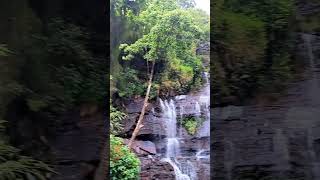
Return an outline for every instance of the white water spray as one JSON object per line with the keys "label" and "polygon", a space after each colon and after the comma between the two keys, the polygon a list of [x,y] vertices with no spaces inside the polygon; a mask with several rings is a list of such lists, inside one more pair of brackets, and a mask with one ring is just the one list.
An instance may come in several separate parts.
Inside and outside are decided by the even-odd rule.
{"label": "white water spray", "polygon": [[177,157],[180,157],[180,143],[178,138],[176,137],[177,133],[177,126],[176,115],[177,117],[176,108],[173,100],[169,100],[171,101],[169,102],[166,100],[164,101],[160,99],[160,104],[162,111],[164,120],[166,127],[167,142],[166,147],[166,158],[163,160],[167,162],[174,168],[175,176],[177,180],[191,180],[191,179],[188,174],[182,172],[181,167],[184,167],[178,162]]}

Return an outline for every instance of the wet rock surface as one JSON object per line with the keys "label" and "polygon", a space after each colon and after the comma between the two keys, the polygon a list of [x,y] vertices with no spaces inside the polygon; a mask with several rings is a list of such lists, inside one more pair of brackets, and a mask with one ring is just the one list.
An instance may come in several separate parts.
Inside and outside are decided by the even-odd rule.
{"label": "wet rock surface", "polygon": [[161,161],[161,159],[160,158],[152,157],[148,156],[150,157],[140,157],[141,164],[141,171],[140,176],[141,180],[175,180],[175,175],[173,167],[167,162]]}
{"label": "wet rock surface", "polygon": [[297,3],[296,4],[299,9],[300,14],[303,15],[310,15],[315,14],[320,12],[320,4],[319,2],[315,2],[314,0],[314,2],[306,0],[297,0]]}
{"label": "wet rock surface", "polygon": [[[198,179],[205,180],[210,178],[210,165],[209,161],[210,155],[208,154],[210,145],[210,137],[209,105],[210,96],[209,91],[209,83],[200,90],[188,95],[177,96],[171,100],[173,100],[175,105],[177,124],[176,135],[179,142],[179,157],[177,157],[181,167],[191,167],[196,173]],[[163,116],[163,111],[160,106],[161,102],[157,101],[149,104],[147,110],[143,123],[143,125],[137,137],[137,140],[133,148],[138,155],[141,161],[141,172],[140,177],[145,180],[154,179],[175,179],[175,173],[174,169],[170,163],[164,161],[165,156],[168,146],[166,137],[168,134],[167,130],[166,117]],[[141,100],[136,100],[131,102],[126,107],[129,114],[124,124],[125,125],[123,134],[131,134],[134,128],[135,122],[139,115],[137,106],[141,108]],[[200,127],[198,127],[197,134],[191,135],[182,127],[180,120],[184,117],[201,117],[204,121]],[[207,149],[207,154],[199,153],[200,151]],[[184,169],[183,171],[188,171]]]}
{"label": "wet rock surface", "polygon": [[[140,156],[153,155],[157,154],[156,153],[156,147],[154,143],[150,141],[135,141],[132,146],[132,148],[135,152],[137,154]],[[127,138],[125,141],[125,144],[128,144],[129,142],[129,141]]]}
{"label": "wet rock surface", "polygon": [[80,117],[78,111],[69,114],[64,117],[69,119],[69,121],[64,121],[69,123],[71,118],[75,120],[68,125],[64,124],[60,125],[61,129],[57,131],[54,137],[48,139],[48,143],[50,147],[53,157],[55,160],[54,168],[59,174],[53,176],[52,179],[55,180],[79,180],[88,178],[94,174],[97,167],[101,159],[101,150],[106,138],[105,131],[105,125],[103,113],[98,111],[91,114],[89,114],[84,117]]}
{"label": "wet rock surface", "polygon": [[273,180],[277,179],[296,180],[316,180],[320,179],[320,162],[319,155],[320,123],[319,119],[320,115],[320,80],[319,67],[320,37],[310,34],[298,34],[299,52],[297,52],[306,65],[306,69],[302,78],[290,84],[286,94],[278,99],[266,102],[254,101],[244,106],[229,106],[217,108],[212,108],[211,113],[212,128],[211,130],[212,140],[211,145],[213,160],[212,170],[213,174],[213,179],[220,180],[240,180],[244,179],[249,180]]}
{"label": "wet rock surface", "polygon": [[[138,139],[134,145],[133,149],[139,157],[141,161],[141,175],[140,173],[141,180],[153,180],[159,179],[174,180],[175,176],[173,168],[169,163],[161,161],[160,154],[165,154],[167,146],[166,141],[164,138],[165,134],[165,127],[163,122],[164,120],[157,114],[158,112],[153,113],[149,111],[144,120],[143,124],[144,126],[141,130],[137,138]],[[180,142],[181,156],[189,156],[194,158],[190,161],[195,165],[196,172],[200,175],[199,178],[206,179],[210,176],[210,163],[208,159],[204,159],[196,160],[196,155],[199,149],[209,149],[210,146],[209,141],[210,141],[209,136],[197,137],[189,135],[185,129],[182,128],[177,130],[181,133],[181,138],[183,138]],[[126,122],[125,126],[132,126],[135,124],[131,122],[139,115],[135,113],[130,115]],[[124,129],[133,129],[132,127]],[[190,112],[187,114],[190,115]]]}

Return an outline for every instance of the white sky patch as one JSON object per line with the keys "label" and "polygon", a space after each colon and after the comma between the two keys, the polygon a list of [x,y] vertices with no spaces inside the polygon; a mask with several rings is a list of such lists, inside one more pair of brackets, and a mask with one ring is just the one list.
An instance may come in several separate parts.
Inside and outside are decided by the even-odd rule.
{"label": "white sky patch", "polygon": [[210,14],[210,0],[195,0],[196,4],[196,7],[205,11],[209,14]]}

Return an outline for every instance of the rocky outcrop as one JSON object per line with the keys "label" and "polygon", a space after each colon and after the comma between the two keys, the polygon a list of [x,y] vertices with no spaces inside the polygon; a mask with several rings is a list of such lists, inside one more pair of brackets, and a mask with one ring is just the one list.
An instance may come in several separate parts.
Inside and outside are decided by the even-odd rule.
{"label": "rocky outcrop", "polygon": [[57,130],[54,135],[49,138],[48,141],[55,162],[54,167],[59,174],[53,176],[52,180],[75,180],[88,179],[93,178],[93,176],[101,158],[100,156],[103,145],[106,140],[105,125],[103,113],[98,111],[88,114],[84,117],[80,117],[79,111],[75,111],[74,113],[68,113],[64,118],[67,120],[61,121],[65,123],[60,124]]}
{"label": "rocky outcrop", "polygon": [[197,51],[196,49],[197,54],[206,55],[210,54],[210,42],[203,42],[205,43],[201,43],[197,49]]}
{"label": "rocky outcrop", "polygon": [[[10,119],[10,136],[20,149],[38,159],[42,159],[51,164],[57,173],[52,176],[51,180],[80,180],[93,179],[94,174],[101,159],[101,152],[103,145],[106,141],[105,125],[103,111],[97,108],[96,111],[91,111],[92,106],[82,109],[84,110],[77,109],[67,112],[58,119],[50,119],[50,120],[35,116],[31,119],[32,116],[26,115],[23,109],[25,109],[22,102],[17,102],[9,107],[9,112],[6,119]],[[88,113],[80,113],[82,112],[90,112]]]}
{"label": "rocky outcrop", "polygon": [[[209,157],[208,155],[201,158],[197,159],[197,155],[200,150],[208,150],[210,145],[209,128],[210,130],[209,118],[202,126],[198,128],[198,131],[205,132],[201,134],[191,135],[179,124],[180,117],[194,116],[201,117],[205,119],[208,114],[207,110],[209,106],[209,86],[208,84],[201,90],[188,95],[183,95],[174,97],[177,113],[177,134],[180,143],[179,147],[180,151],[180,156],[176,159],[186,167],[191,166],[197,174],[198,178],[208,179],[210,175],[210,168]],[[165,157],[167,146],[167,140],[164,138],[167,136],[165,118],[158,102],[151,102],[148,106],[146,114],[143,122],[143,126],[138,135],[133,147],[133,149],[139,157],[141,161],[141,171],[140,176],[142,180],[161,179],[175,179],[174,169],[171,164],[160,159]],[[140,109],[142,105],[142,100],[136,99],[126,104],[126,111],[128,114],[126,121],[125,119],[123,136],[129,137],[134,128],[137,117],[138,119]]]}
{"label": "rocky outcrop", "polygon": [[320,12],[320,3],[318,2],[307,0],[297,0],[297,3],[296,4],[298,8],[299,12],[300,15],[307,16],[315,14]]}
{"label": "rocky outcrop", "polygon": [[[132,148],[134,152],[140,156],[155,155],[156,153],[156,148],[154,143],[150,141],[134,141],[133,145],[132,143]],[[125,141],[125,144],[128,144],[129,142],[129,141],[127,138]]]}
{"label": "rocky outcrop", "polygon": [[302,75],[303,77],[294,82],[289,85],[286,95],[270,101],[260,102],[261,98],[252,101],[246,105],[242,106],[229,106],[212,109],[212,120],[213,125],[211,135],[213,139],[211,146],[213,153],[213,164],[212,169],[213,175],[213,179],[236,180],[254,180],[265,179],[269,180],[279,179],[294,180],[301,179],[316,180],[320,179],[319,143],[320,135],[320,125],[319,121],[320,111],[320,100],[319,96],[320,86],[320,75],[319,69],[320,59],[318,54],[320,50],[319,42],[320,38],[316,36],[308,34],[300,34],[297,39],[298,47],[297,54],[304,63],[306,68]]}
{"label": "rocky outcrop", "polygon": [[150,157],[140,157],[141,165],[142,163],[140,176],[141,180],[175,180],[175,175],[173,167],[167,162],[162,161],[158,158],[152,157],[148,156]]}
{"label": "rocky outcrop", "polygon": [[[144,117],[143,124],[143,126],[139,132],[137,139],[138,137],[138,139],[144,136],[148,139],[152,139],[155,137],[160,136],[164,136],[165,134],[165,128],[162,122],[162,120],[158,113],[152,113],[152,108],[156,109],[157,108],[154,104],[150,103],[149,103],[146,109],[146,113]],[[123,121],[124,127],[123,131],[124,132],[120,133],[127,137],[131,135],[133,131],[140,112],[143,105],[143,100],[144,99],[140,98],[131,101],[126,104],[126,113],[128,114],[127,118]]]}

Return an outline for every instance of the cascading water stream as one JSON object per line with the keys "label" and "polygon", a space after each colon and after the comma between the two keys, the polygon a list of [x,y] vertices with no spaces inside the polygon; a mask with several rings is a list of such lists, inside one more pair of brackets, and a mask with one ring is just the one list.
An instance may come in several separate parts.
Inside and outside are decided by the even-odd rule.
{"label": "cascading water stream", "polygon": [[197,118],[198,117],[201,115],[201,109],[200,105],[198,101],[196,101],[195,106],[195,110]]}
{"label": "cascading water stream", "polygon": [[179,137],[182,137],[182,122],[184,110],[184,107],[182,106],[180,106],[180,120],[181,118],[180,124]]}
{"label": "cascading water stream", "polygon": [[178,162],[177,157],[181,156],[180,155],[180,143],[176,135],[177,134],[177,130],[176,123],[177,125],[176,116],[177,116],[176,112],[176,108],[173,99],[172,101],[171,99],[169,104],[167,100],[164,101],[160,99],[160,104],[163,115],[164,120],[165,118],[166,132],[167,138],[166,153],[166,157],[164,160],[170,163],[173,168],[174,168],[175,174],[177,180],[191,180],[191,179],[188,175],[183,173],[180,168],[183,166]]}
{"label": "cascading water stream", "polygon": [[[310,83],[310,93],[309,91],[310,97],[311,99],[316,102],[320,102],[320,98],[317,98],[318,97],[319,81],[318,83],[319,79],[317,69],[317,64],[313,51],[312,41],[314,37],[314,35],[310,34],[303,34],[302,37],[304,41],[306,48],[307,56],[309,60],[309,66],[310,72],[312,76]],[[316,97],[317,99],[315,99]]]}
{"label": "cascading water stream", "polygon": [[[210,86],[208,73],[204,73],[203,78],[205,83],[202,89],[197,94],[185,95],[180,95],[170,100],[165,100],[159,99],[159,102],[161,110],[161,119],[165,128],[166,136],[165,140],[166,146],[165,145],[166,150],[163,156],[163,160],[169,163],[173,167],[175,174],[175,180],[197,180],[204,177],[199,174],[197,174],[202,167],[203,169],[203,164],[208,162],[210,158],[209,149],[197,140],[197,144],[192,147],[197,153],[193,152],[188,149],[185,149],[186,142],[190,140],[188,135],[183,133],[183,118],[193,116],[201,123],[197,130],[197,134],[193,134],[193,138],[208,138],[210,134]],[[177,125],[177,118],[181,119]]]}
{"label": "cascading water stream", "polygon": [[203,107],[202,110],[203,115],[205,115],[205,121],[204,121],[202,126],[198,131],[198,137],[209,137],[210,135],[210,83],[209,79],[208,74],[207,72],[204,72],[203,75],[205,82],[205,84],[202,92],[199,98],[199,102],[201,107]]}
{"label": "cascading water stream", "polygon": [[196,154],[197,161],[198,160],[205,159],[209,159],[210,157],[210,155],[206,152],[209,150],[200,149],[202,150],[199,150]]}
{"label": "cascading water stream", "polygon": [[[309,68],[311,75],[311,77],[308,94],[309,94],[310,100],[312,102],[313,106],[315,106],[319,105],[320,101],[320,99],[318,95],[319,91],[319,72],[317,68],[318,63],[314,53],[313,51],[313,47],[312,43],[315,38],[315,36],[314,35],[305,33],[306,34],[302,34],[302,38],[303,38],[309,62]],[[308,147],[309,151],[308,152],[311,158],[311,162],[313,166],[312,171],[313,171],[313,175],[315,179],[319,179],[320,178],[320,174],[318,170],[320,167],[320,163],[317,161],[313,161],[318,158],[317,157],[316,153],[313,149],[314,144],[311,138],[309,138],[308,143]],[[311,134],[308,136],[312,136],[312,131],[310,128],[307,133]]]}

